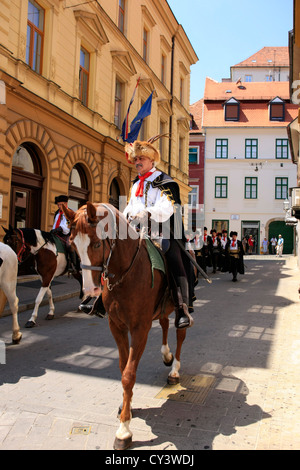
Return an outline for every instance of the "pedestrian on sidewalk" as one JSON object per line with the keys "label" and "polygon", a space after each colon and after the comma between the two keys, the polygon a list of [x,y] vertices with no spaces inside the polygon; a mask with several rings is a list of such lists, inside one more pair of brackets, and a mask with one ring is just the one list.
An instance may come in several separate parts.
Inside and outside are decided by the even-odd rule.
{"label": "pedestrian on sidewalk", "polygon": [[266,255],[268,251],[269,242],[268,241],[266,237],[265,237],[262,243],[262,250],[264,255]]}
{"label": "pedestrian on sidewalk", "polygon": [[254,238],[253,240],[251,233],[248,240],[248,253],[249,255],[252,254],[254,245]]}
{"label": "pedestrian on sidewalk", "polygon": [[272,237],[270,241],[271,245],[272,254],[274,255],[275,253],[276,248],[277,244],[277,239],[276,237]]}
{"label": "pedestrian on sidewalk", "polygon": [[276,252],[277,256],[281,257],[283,253],[284,239],[283,239],[281,234],[279,234],[278,239],[277,245],[276,248]]}

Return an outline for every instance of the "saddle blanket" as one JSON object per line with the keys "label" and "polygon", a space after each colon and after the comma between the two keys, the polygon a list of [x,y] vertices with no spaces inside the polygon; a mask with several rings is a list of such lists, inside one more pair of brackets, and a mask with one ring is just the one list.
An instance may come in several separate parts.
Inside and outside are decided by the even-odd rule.
{"label": "saddle blanket", "polygon": [[151,285],[152,289],[154,285],[154,269],[156,269],[162,271],[165,275],[165,265],[162,256],[150,239],[146,238],[145,239],[146,245],[149,258],[151,262],[152,274],[152,287]]}
{"label": "saddle blanket", "polygon": [[65,244],[59,237],[55,236],[53,236],[54,241],[56,246],[57,253],[64,253],[66,256],[66,248]]}

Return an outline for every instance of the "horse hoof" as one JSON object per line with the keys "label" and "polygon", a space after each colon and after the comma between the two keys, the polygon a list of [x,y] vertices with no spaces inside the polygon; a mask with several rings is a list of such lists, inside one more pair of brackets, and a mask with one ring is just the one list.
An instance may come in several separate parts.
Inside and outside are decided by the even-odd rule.
{"label": "horse hoof", "polygon": [[25,324],[25,328],[32,328],[36,326],[36,323],[33,321],[29,321]]}
{"label": "horse hoof", "polygon": [[17,338],[12,339],[12,343],[16,345],[20,343],[22,338],[22,334]]}
{"label": "horse hoof", "polygon": [[53,320],[54,319],[54,315],[52,315],[48,314],[45,319],[46,320]]}
{"label": "horse hoof", "polygon": [[132,442],[132,438],[131,436],[126,439],[123,439],[115,438],[114,444],[113,448],[115,449],[113,450],[125,450],[129,448],[131,446]]}
{"label": "horse hoof", "polygon": [[164,365],[168,367],[172,366],[174,359],[173,353],[172,356],[171,360],[167,362],[168,361],[163,361]]}
{"label": "horse hoof", "polygon": [[168,376],[168,377],[167,381],[168,385],[175,385],[179,383],[180,382],[180,378],[178,377]]}

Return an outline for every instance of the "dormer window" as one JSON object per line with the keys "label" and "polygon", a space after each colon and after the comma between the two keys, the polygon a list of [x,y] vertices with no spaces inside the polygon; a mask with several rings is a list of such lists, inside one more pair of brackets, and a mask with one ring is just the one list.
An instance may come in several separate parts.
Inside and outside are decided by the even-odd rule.
{"label": "dormer window", "polygon": [[240,102],[236,100],[236,99],[232,97],[224,103],[224,115],[225,121],[239,121],[240,109]]}
{"label": "dormer window", "polygon": [[269,102],[269,117],[270,121],[284,121],[285,117],[285,103],[281,98],[277,97],[275,98]]}

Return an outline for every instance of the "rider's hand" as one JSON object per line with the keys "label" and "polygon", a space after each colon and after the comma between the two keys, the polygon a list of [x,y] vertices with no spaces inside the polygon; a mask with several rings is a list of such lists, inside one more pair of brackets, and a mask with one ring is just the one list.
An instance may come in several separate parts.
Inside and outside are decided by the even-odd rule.
{"label": "rider's hand", "polygon": [[131,217],[131,223],[134,225],[146,226],[148,225],[148,221],[150,217],[150,213],[146,210],[142,210],[144,211],[141,211],[133,217]]}

